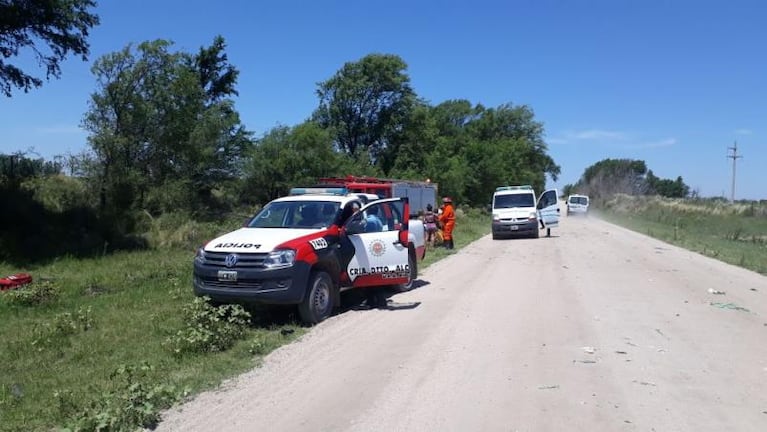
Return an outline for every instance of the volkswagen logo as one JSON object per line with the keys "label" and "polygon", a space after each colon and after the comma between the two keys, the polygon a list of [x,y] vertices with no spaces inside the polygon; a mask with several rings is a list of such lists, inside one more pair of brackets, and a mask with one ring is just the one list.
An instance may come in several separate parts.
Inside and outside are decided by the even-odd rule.
{"label": "volkswagen logo", "polygon": [[235,254],[230,254],[225,257],[224,263],[226,267],[231,268],[236,266],[238,260],[238,256]]}

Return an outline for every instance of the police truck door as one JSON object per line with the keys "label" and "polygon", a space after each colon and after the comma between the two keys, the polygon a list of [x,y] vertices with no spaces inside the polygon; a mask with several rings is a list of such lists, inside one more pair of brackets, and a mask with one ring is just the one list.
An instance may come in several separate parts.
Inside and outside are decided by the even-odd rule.
{"label": "police truck door", "polygon": [[406,283],[409,277],[407,235],[407,217],[405,213],[405,198],[395,198],[376,201],[367,205],[349,219],[345,225],[347,236],[354,248],[354,253],[345,269],[354,287],[389,285]]}

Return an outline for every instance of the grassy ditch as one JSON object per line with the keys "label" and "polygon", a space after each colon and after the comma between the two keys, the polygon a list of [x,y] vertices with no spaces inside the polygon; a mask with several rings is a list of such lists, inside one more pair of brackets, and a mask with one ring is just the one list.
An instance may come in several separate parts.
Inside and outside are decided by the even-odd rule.
{"label": "grassy ditch", "polygon": [[730,204],[720,200],[691,200],[665,199],[657,197],[634,197],[619,195],[606,203],[599,213],[604,219],[636,231],[714,258],[767,275],[767,204],[754,202]]}
{"label": "grassy ditch", "polygon": [[[0,262],[0,275],[28,271],[36,277],[36,282],[23,290],[0,292],[0,431],[48,430],[65,427],[75,430],[131,430],[156,423],[161,410],[190,394],[215,386],[225,379],[254,367],[264,355],[311,330],[299,325],[291,313],[259,314],[253,317],[239,307],[214,308],[195,299],[191,291],[191,266],[194,247],[219,232],[229,231],[241,222],[241,215],[233,217],[218,228],[175,220],[155,220],[149,243],[159,245],[153,250],[115,254],[93,259],[61,258],[46,264],[28,268],[16,268]],[[488,233],[490,226],[489,216],[475,210],[459,212],[455,233],[457,249]],[[456,251],[430,250],[422,268]]]}

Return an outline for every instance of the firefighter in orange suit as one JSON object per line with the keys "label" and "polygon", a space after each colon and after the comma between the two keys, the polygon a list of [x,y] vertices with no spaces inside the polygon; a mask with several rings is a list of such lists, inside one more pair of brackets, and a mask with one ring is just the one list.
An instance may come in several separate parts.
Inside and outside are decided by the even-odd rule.
{"label": "firefighter in orange suit", "polygon": [[439,218],[439,220],[443,228],[443,234],[444,244],[447,249],[453,249],[454,247],[453,237],[452,233],[455,225],[455,212],[453,206],[452,199],[449,197],[443,197],[443,210]]}

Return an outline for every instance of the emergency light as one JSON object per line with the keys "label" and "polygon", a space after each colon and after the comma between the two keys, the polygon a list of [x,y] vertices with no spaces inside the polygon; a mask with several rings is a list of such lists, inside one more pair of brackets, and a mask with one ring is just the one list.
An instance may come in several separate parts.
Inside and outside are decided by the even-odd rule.
{"label": "emergency light", "polygon": [[348,192],[346,188],[342,187],[299,187],[297,188],[293,188],[289,191],[291,196],[296,195],[315,194],[334,195],[347,195]]}
{"label": "emergency light", "polygon": [[531,185],[523,185],[519,186],[504,186],[498,187],[496,188],[496,192],[500,191],[515,190],[531,190],[533,189]]}

